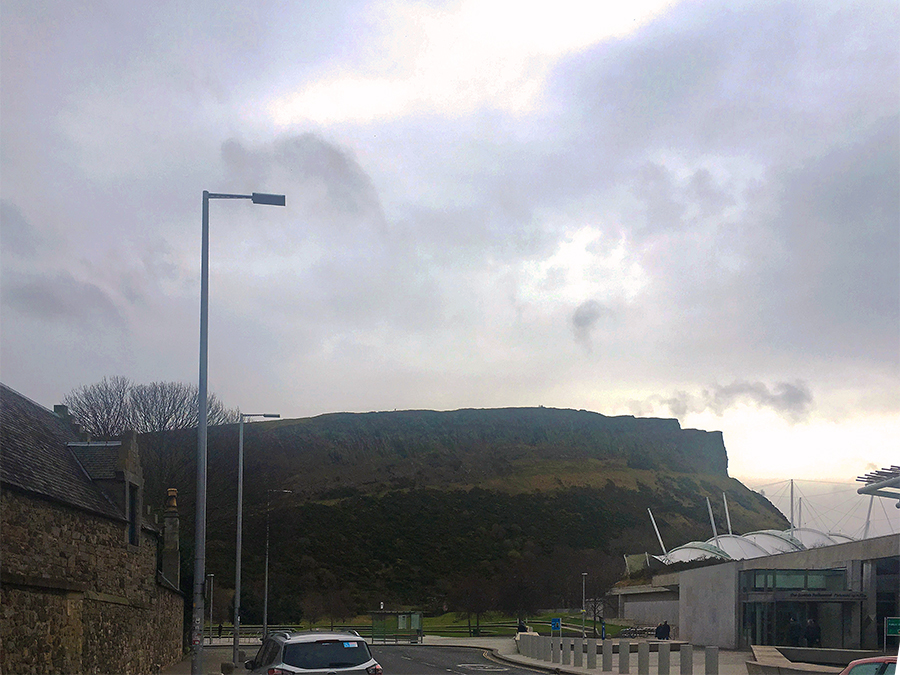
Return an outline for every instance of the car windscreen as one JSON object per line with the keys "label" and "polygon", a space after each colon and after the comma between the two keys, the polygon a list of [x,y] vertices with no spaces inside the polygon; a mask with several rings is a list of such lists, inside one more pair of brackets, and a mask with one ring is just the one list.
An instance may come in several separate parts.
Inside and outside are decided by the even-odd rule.
{"label": "car windscreen", "polygon": [[372,658],[365,642],[361,640],[322,640],[324,641],[285,644],[282,660],[285,664],[304,669],[320,669],[353,667],[363,664]]}
{"label": "car windscreen", "polygon": [[849,671],[850,675],[894,675],[896,667],[894,663],[864,663],[854,667]]}

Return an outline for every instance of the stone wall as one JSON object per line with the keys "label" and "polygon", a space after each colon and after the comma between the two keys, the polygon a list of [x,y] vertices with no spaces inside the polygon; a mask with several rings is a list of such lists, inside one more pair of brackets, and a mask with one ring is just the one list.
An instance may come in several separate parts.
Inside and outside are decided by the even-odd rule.
{"label": "stone wall", "polygon": [[137,545],[128,544],[126,521],[115,521],[5,488],[0,496],[0,527],[2,531],[2,611],[0,671],[9,675],[20,673],[146,673],[177,660],[181,654],[184,599],[179,592],[157,582],[157,561],[158,533],[144,529]]}
{"label": "stone wall", "polygon": [[4,583],[0,589],[0,634],[2,638],[0,649],[0,671],[9,675],[47,673],[81,673],[82,656],[80,639],[82,624],[81,603],[64,591],[11,587]]}

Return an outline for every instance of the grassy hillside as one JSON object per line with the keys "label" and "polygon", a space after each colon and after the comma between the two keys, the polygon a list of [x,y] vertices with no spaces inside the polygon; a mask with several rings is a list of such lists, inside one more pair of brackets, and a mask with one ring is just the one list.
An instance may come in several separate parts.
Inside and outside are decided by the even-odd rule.
{"label": "grassy hillside", "polygon": [[[270,495],[270,581],[279,593],[269,601],[273,621],[290,621],[324,612],[349,615],[379,605],[414,605],[435,611],[476,606],[513,612],[570,604],[580,598],[581,571],[587,571],[598,592],[621,576],[623,553],[659,550],[646,509],[652,509],[668,547],[711,536],[705,497],[712,501],[721,532],[725,527],[722,493],[727,493],[732,523],[737,532],[786,525],[771,503],[727,476],[727,458],[721,433],[681,429],[676,420],[609,417],[583,411],[532,408],[442,412],[422,411],[332,415],[245,425],[244,606],[250,621],[261,609],[267,489],[292,490]],[[238,425],[210,428],[207,567],[217,577],[217,596],[233,580]],[[171,485],[179,487],[184,546],[190,551],[193,530],[196,430],[142,437],[147,487],[153,493]]]}

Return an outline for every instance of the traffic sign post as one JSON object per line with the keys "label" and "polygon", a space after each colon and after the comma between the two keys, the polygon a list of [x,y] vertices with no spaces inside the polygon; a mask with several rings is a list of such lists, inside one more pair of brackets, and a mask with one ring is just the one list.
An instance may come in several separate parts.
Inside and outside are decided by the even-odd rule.
{"label": "traffic sign post", "polygon": [[884,647],[887,651],[887,637],[900,637],[900,617],[885,617],[884,624]]}

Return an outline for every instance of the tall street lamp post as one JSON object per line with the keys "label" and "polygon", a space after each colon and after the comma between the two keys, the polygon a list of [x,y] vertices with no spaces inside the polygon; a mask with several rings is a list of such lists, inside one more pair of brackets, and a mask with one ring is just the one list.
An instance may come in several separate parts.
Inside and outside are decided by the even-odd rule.
{"label": "tall street lamp post", "polygon": [[258,414],[241,413],[239,425],[238,483],[237,506],[236,561],[233,636],[233,664],[239,668],[240,613],[241,585],[242,526],[243,478],[243,446],[244,420],[254,417],[273,418],[280,418],[279,414],[266,413]]}
{"label": "tall street lamp post", "polygon": [[266,516],[266,533],[265,556],[264,591],[264,605],[263,628],[263,638],[267,637],[268,629],[268,592],[269,546],[269,521],[270,501],[269,497],[271,493],[280,493],[291,494],[293,490],[277,489],[267,489]]}
{"label": "tall street lamp post", "polygon": [[582,572],[582,605],[581,609],[582,619],[582,638],[585,638],[585,616],[586,612],[585,595],[585,583],[587,572]]}
{"label": "tall street lamp post", "polygon": [[206,535],[207,434],[208,420],[207,377],[208,349],[208,288],[209,266],[209,199],[249,199],[255,204],[285,206],[285,196],[261,193],[246,195],[211,193],[203,190],[202,213],[201,288],[200,311],[200,348],[198,406],[197,494],[195,524],[195,548],[191,636],[192,650],[191,675],[202,675],[203,647],[202,630],[204,615],[204,595]]}

